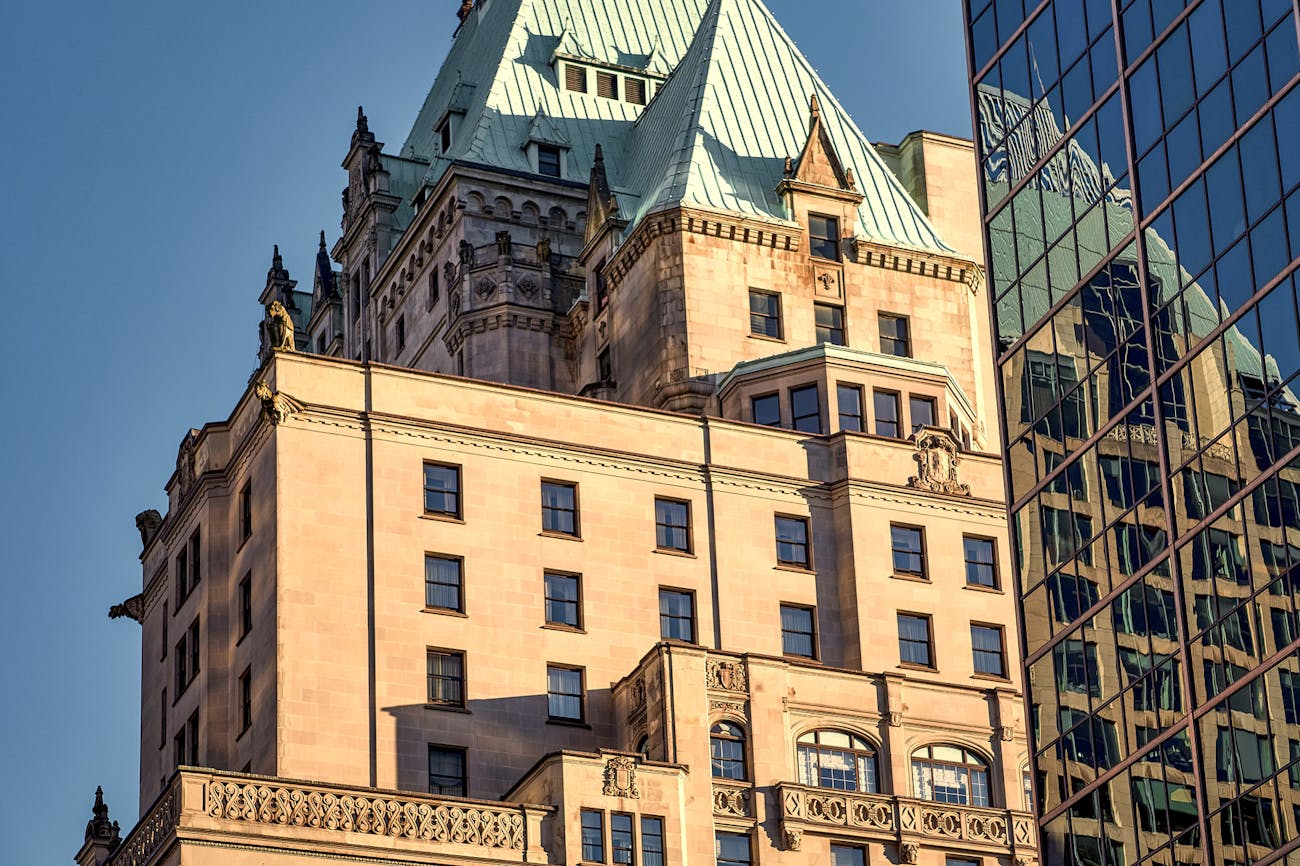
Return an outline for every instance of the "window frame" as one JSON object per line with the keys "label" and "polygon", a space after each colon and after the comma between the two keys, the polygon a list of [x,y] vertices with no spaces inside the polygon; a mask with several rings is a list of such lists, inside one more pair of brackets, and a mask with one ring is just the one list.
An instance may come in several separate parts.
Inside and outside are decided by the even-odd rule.
{"label": "window frame", "polygon": [[[542,534],[567,538],[581,539],[581,532],[579,492],[579,483],[543,477],[540,481]],[[566,488],[571,492],[572,502],[571,510],[561,507],[547,506],[546,501],[547,486],[559,488]],[[571,532],[555,528],[547,528],[547,517],[549,512],[571,513],[573,529]]]}
{"label": "window frame", "polygon": [[[751,422],[761,426],[779,428],[783,426],[782,422],[781,403],[779,390],[767,393],[750,396],[750,403]],[[776,416],[775,423],[760,421],[756,409],[757,405],[760,400],[764,401],[771,400],[776,410]]]}
{"label": "window frame", "polygon": [[[911,431],[909,436],[913,436],[923,427],[937,427],[938,402],[935,397],[923,394],[908,393],[908,424]],[[930,420],[929,424],[920,424],[915,419],[917,404],[927,405],[929,409]]]}
{"label": "window frame", "polygon": [[[664,833],[664,816],[640,815],[639,819],[640,843],[638,847],[641,858],[640,866],[665,866]],[[647,848],[647,838],[653,838],[658,840],[658,851],[652,851]],[[657,832],[651,833],[647,831],[647,822],[657,822]]]}
{"label": "window frame", "polygon": [[[881,787],[880,747],[864,735],[845,728],[821,727],[804,731],[795,738],[796,779],[802,785],[828,791],[839,791],[852,794],[879,794]],[[824,751],[853,756],[855,788],[851,790],[843,787],[822,784],[822,759]],[[825,733],[849,737],[849,746],[843,746],[820,742],[820,735]],[[815,768],[809,767],[805,760],[805,751],[810,752],[816,756]],[[860,772],[860,761],[869,762],[870,772]],[[809,778],[805,772],[810,769],[816,769],[816,779]],[[865,748],[854,744],[855,739],[865,743]],[[805,738],[812,738],[812,742],[805,742]]]}
{"label": "window frame", "polygon": [[[750,780],[750,772],[746,730],[740,723],[727,719],[720,719],[711,724],[709,731],[710,753],[710,766],[711,778],[727,781],[746,782]],[[739,743],[740,758],[720,757],[715,753],[714,742]],[[718,773],[719,766],[732,767],[739,765],[739,776]],[[726,725],[738,730],[739,734],[730,733],[725,730]]]}
{"label": "window frame", "polygon": [[[860,433],[865,432],[867,417],[865,410],[862,385],[852,383],[836,382],[836,402],[838,429],[841,431],[856,432]],[[852,393],[857,402],[857,414],[845,413],[844,408],[844,402],[843,397],[846,392]],[[846,426],[844,421],[845,417],[858,419],[856,428]]]}
{"label": "window frame", "polygon": [[[592,809],[580,809],[580,831],[579,835],[580,863],[606,863],[605,815],[604,810]],[[598,857],[587,857],[589,846],[584,835],[591,829],[597,830],[599,841]],[[594,818],[594,827],[588,826],[588,818]]]}
{"label": "window frame", "polygon": [[240,547],[252,536],[252,482],[249,478],[241,487],[239,497]]}
{"label": "window frame", "polygon": [[[428,745],[426,770],[429,792],[432,796],[445,797],[469,797],[469,774],[468,751],[466,747],[429,742]],[[458,794],[443,793],[445,792],[433,790],[433,775],[432,760],[435,752],[457,755],[460,761],[460,787],[462,792]]]}
{"label": "window frame", "polygon": [[401,353],[406,347],[406,332],[404,314],[399,314],[394,323],[394,333],[395,353]]}
{"label": "window frame", "polygon": [[[563,178],[563,149],[557,145],[535,142],[536,152],[537,172],[540,176],[559,180]],[[548,167],[552,164],[550,157],[553,157],[554,173],[544,170],[544,165]],[[543,160],[544,153],[548,159]]]}
{"label": "window frame", "polygon": [[[1001,578],[998,560],[998,551],[997,540],[991,537],[963,534],[963,554],[965,566],[965,587],[973,589],[987,591],[1002,592]],[[989,563],[972,560],[966,546],[968,542],[988,543],[991,558]],[[991,573],[992,583],[971,582],[971,565],[978,567],[987,566]]]}
{"label": "window frame", "polygon": [[[908,754],[909,783],[912,796],[918,799],[950,806],[965,806],[979,808],[996,808],[995,803],[992,763],[974,750],[955,743],[934,742],[918,746]],[[923,797],[917,786],[916,765],[918,761],[928,766],[931,771],[931,788],[933,793],[933,771],[936,766],[963,769],[967,770],[965,784],[966,802],[955,802]],[[974,756],[979,763],[973,763],[964,758],[962,764],[933,757],[933,751],[935,747],[958,749],[966,756]],[[980,804],[975,802],[975,788],[972,778],[972,769],[980,769],[983,773],[988,803]],[[927,752],[927,757],[917,758],[923,752]]]}
{"label": "window frame", "polygon": [[[777,512],[774,516],[774,535],[776,568],[789,569],[805,572],[815,572],[813,554],[813,543],[811,521],[810,516],[781,513]],[[780,531],[783,520],[799,524],[803,526],[804,540],[802,544],[805,554],[805,560],[802,564],[796,560],[782,560],[781,548],[782,544]],[[797,542],[791,542],[787,541],[786,544],[799,546]]]}
{"label": "window frame", "polygon": [[[443,614],[466,615],[466,599],[465,568],[464,557],[431,551],[426,551],[424,555],[425,571],[424,579],[425,593],[423,612]],[[455,584],[458,604],[455,608],[431,603],[430,592],[430,587],[449,587],[453,584],[437,581],[430,581],[429,565],[432,560],[455,563],[457,580]]]}
{"label": "window frame", "polygon": [[[841,218],[834,216],[809,211],[808,216],[809,252],[810,256],[821,260],[838,262],[842,260],[842,251],[843,241],[840,228]],[[814,219],[824,221],[826,230],[831,234],[825,236],[813,234]],[[833,249],[833,255],[827,256],[822,254],[822,249]]]}
{"label": "window frame", "polygon": [[[877,312],[877,330],[880,353],[887,356],[910,358],[914,357],[912,335],[910,325],[910,316],[903,314],[881,311]],[[904,337],[886,336],[883,325],[886,320],[903,323]],[[905,355],[886,349],[886,340],[890,340],[891,348],[900,341],[905,351]]]}
{"label": "window frame", "polygon": [[[692,504],[690,500],[659,496],[654,496],[655,537],[655,550],[675,554],[694,555]],[[661,502],[668,504],[684,505],[685,509],[685,526],[660,522],[659,506]],[[685,547],[667,546],[660,543],[661,537],[661,527],[671,531],[684,529],[686,538]]]}
{"label": "window frame", "polygon": [[[464,503],[463,498],[464,482],[462,465],[429,460],[423,460],[422,465],[423,497],[423,516],[428,518],[463,522]],[[453,470],[455,481],[455,489],[449,494],[443,490],[434,490],[435,494],[445,497],[449,495],[454,497],[455,507],[453,511],[430,509],[429,504],[429,495],[431,491],[429,484],[428,472],[429,468]]]}
{"label": "window frame", "polygon": [[[754,866],[754,840],[752,831],[741,832],[734,830],[727,830],[715,828],[715,858],[716,866]],[[722,860],[719,855],[720,843],[723,836],[744,839],[746,843],[747,856],[745,860]]]}
{"label": "window frame", "polygon": [[[750,287],[748,291],[749,337],[784,342],[784,322],[782,293],[774,291],[759,289]],[[767,312],[756,312],[754,308],[754,302],[756,295],[775,300],[775,313]],[[754,327],[755,322],[754,315],[759,315],[761,321],[766,324],[770,322],[775,324],[775,334],[769,334],[766,330],[756,331]]]}
{"label": "window frame", "polygon": [[[813,435],[823,435],[824,431],[822,420],[822,406],[820,398],[820,388],[817,382],[802,384],[788,388],[787,393],[790,411],[790,428],[796,431]],[[811,391],[814,396],[816,411],[814,415],[802,414],[796,414],[796,395],[802,395]],[[800,422],[812,418],[816,423],[815,429],[806,429],[799,426]]]}
{"label": "window frame", "polygon": [[[901,408],[901,392],[895,390],[872,388],[872,426],[873,434],[884,438],[897,439],[906,439],[900,434],[904,427]],[[896,431],[892,434],[881,432],[882,420],[878,409],[877,396],[889,398],[892,402],[894,413],[892,423]]]}
{"label": "window frame", "polygon": [[[582,574],[552,569],[544,569],[543,573],[544,627],[556,629],[584,632]],[[576,599],[571,601],[559,598],[551,599],[549,581],[552,577],[573,580],[576,590]],[[570,604],[574,605],[576,623],[572,624],[550,619],[550,604],[553,600],[557,604]]]}
{"label": "window frame", "polygon": [[246,667],[238,679],[238,693],[240,720],[240,725],[237,736],[241,736],[252,727],[252,696],[251,665]]}
{"label": "window frame", "polygon": [[238,640],[242,641],[253,630],[252,589],[252,571],[248,570],[241,579],[237,591],[237,599],[239,607],[240,627]]}
{"label": "window frame", "polygon": [[[554,724],[581,725],[586,726],[586,669],[582,666],[551,662],[546,662],[547,693],[547,722]],[[577,674],[578,680],[578,693],[558,692],[552,692],[550,688],[550,674],[553,669]],[[579,713],[578,717],[564,716],[557,716],[553,714],[550,701],[552,694],[567,698],[577,697],[578,701]]]}
{"label": "window frame", "polygon": [[[684,643],[695,645],[699,643],[696,597],[695,591],[690,589],[660,585],[657,592],[660,626],[660,640]],[[674,622],[680,622],[684,617],[664,614],[663,605],[666,595],[687,599],[690,610],[689,616],[685,618],[688,622],[690,638],[671,637],[665,633],[665,619]]]}
{"label": "window frame", "polygon": [[[819,659],[818,631],[817,622],[817,611],[815,606],[788,602],[779,602],[779,614],[782,637],[782,656],[815,661]],[[806,612],[809,616],[809,624],[810,630],[807,634],[811,649],[807,655],[790,651],[787,645],[786,638],[787,634],[803,635],[803,632],[791,632],[786,629],[784,614],[787,609]]]}
{"label": "window frame", "polygon": [[[911,669],[934,671],[938,670],[933,623],[933,616],[930,614],[907,610],[898,610],[897,615],[897,627],[899,643],[900,659],[899,666]],[[926,645],[929,664],[905,660],[903,650],[904,642],[911,643],[918,643],[914,639],[904,638],[902,627],[902,620],[905,616],[923,621],[926,626]]]}
{"label": "window frame", "polygon": [[[637,847],[636,833],[637,827],[636,816],[632,813],[620,811],[612,811],[609,816],[609,848],[610,862],[616,866],[635,866]],[[627,825],[626,835],[615,826],[621,819],[626,819]],[[621,835],[626,839],[626,847],[621,849],[619,843]],[[626,851],[626,859],[620,859],[620,850]]]}
{"label": "window frame", "polygon": [[[973,676],[1004,681],[1010,680],[1005,627],[999,624],[977,621],[970,621],[971,633]],[[978,660],[981,653],[986,654],[990,651],[977,648],[975,644],[975,629],[982,629],[996,633],[999,641],[998,657],[1001,673],[993,673],[980,670]]]}
{"label": "window frame", "polygon": [[[429,709],[468,711],[468,698],[467,653],[463,650],[428,645],[426,649],[426,688],[425,707]],[[459,677],[453,677],[441,672],[436,674],[432,672],[431,663],[435,657],[459,660]],[[459,695],[458,699],[435,698],[434,679],[441,684],[445,681],[453,681],[458,683]]]}
{"label": "window frame", "polygon": [[[816,343],[820,344],[840,346],[847,346],[847,331],[845,321],[845,309],[843,305],[820,302],[814,302],[814,322]],[[829,311],[838,325],[824,325],[818,321],[818,314],[824,310]],[[825,329],[830,337],[838,332],[838,342],[833,339],[820,339],[820,333]]]}
{"label": "window frame", "polygon": [[861,866],[867,866],[866,849],[864,845],[838,841],[832,841],[829,846],[829,855],[828,866],[837,866],[835,854],[837,849],[856,852],[858,858],[857,863]]}
{"label": "window frame", "polygon": [[[928,548],[925,527],[912,524],[890,522],[889,526],[890,532],[891,566],[891,576],[898,579],[926,582],[930,582],[928,567]],[[920,562],[920,571],[913,571],[899,568],[897,560],[900,551],[893,536],[896,529],[918,533],[920,552],[914,552],[907,550],[902,551],[903,555],[919,557]]]}

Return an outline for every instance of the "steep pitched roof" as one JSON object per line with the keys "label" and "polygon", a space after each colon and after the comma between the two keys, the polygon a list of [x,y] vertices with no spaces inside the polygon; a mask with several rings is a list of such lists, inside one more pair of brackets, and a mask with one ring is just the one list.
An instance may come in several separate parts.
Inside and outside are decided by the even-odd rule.
{"label": "steep pitched roof", "polygon": [[776,189],[783,176],[786,158],[798,158],[807,142],[809,99],[815,96],[821,105],[821,124],[845,170],[851,170],[865,199],[859,210],[858,234],[875,241],[951,253],[948,247],[785,32],[759,0],[712,0],[689,50],[638,122],[616,171],[624,172],[618,185],[640,196],[635,222],[648,213],[681,204],[778,219],[788,217]]}

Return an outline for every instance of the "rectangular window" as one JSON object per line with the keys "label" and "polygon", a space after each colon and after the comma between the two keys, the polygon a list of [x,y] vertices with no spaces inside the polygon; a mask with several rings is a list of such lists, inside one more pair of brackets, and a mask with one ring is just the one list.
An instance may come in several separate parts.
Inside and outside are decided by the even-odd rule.
{"label": "rectangular window", "polygon": [[909,321],[907,317],[887,314],[878,314],[878,327],[880,335],[880,350],[882,354],[903,357],[912,357],[912,351],[910,337]]}
{"label": "rectangular window", "polygon": [[646,81],[639,79],[625,76],[624,81],[624,98],[626,102],[638,105],[646,105]]}
{"label": "rectangular window", "polygon": [[898,622],[900,653],[900,661],[904,664],[933,668],[934,664],[931,637],[930,617],[925,615],[898,613]]}
{"label": "rectangular window", "polygon": [[778,565],[807,569],[811,568],[809,545],[809,524],[807,518],[800,517],[776,516],[775,521],[777,557]]}
{"label": "rectangular window", "polygon": [[924,529],[917,527],[890,524],[892,558],[894,574],[903,576],[926,579],[927,575],[925,556]]}
{"label": "rectangular window", "polygon": [[837,384],[837,398],[839,418],[839,429],[861,433],[864,429],[864,423],[862,403],[862,388],[853,385]]}
{"label": "rectangular window", "polygon": [[613,864],[623,864],[630,866],[634,861],[635,845],[633,823],[633,815],[615,812],[610,815],[610,836],[612,859]]}
{"label": "rectangular window", "polygon": [[[967,857],[955,856],[946,856],[945,862],[945,866],[981,866],[980,860]],[[1115,859],[1106,861],[1108,862],[1119,863],[1123,860]]]}
{"label": "rectangular window", "polygon": [[597,85],[597,95],[601,97],[617,101],[619,92],[618,85],[618,76],[612,73],[597,71],[596,75]]}
{"label": "rectangular window", "polygon": [[406,337],[405,330],[404,315],[399,315],[395,323],[395,341],[396,347],[395,351],[399,352],[403,351],[405,347]]}
{"label": "rectangular window", "polygon": [[656,498],[655,503],[656,535],[656,545],[660,549],[690,553],[692,549],[689,503],[684,501]]}
{"label": "rectangular window", "polygon": [[251,667],[245,669],[238,679],[238,692],[240,719],[240,733],[246,731],[252,724],[251,687]]}
{"label": "rectangular window", "polygon": [[580,579],[578,575],[550,572],[546,572],[544,577],[545,615],[547,624],[564,626],[577,629],[582,627],[581,618]]}
{"label": "rectangular window", "polygon": [[561,151],[559,147],[550,145],[537,144],[538,173],[546,177],[558,178],[562,177],[561,160]]}
{"label": "rectangular window", "polygon": [[840,238],[837,218],[814,214],[809,214],[810,254],[816,257],[838,261],[840,257]]}
{"label": "rectangular window", "polygon": [[451,150],[452,142],[452,121],[451,117],[447,117],[438,129],[441,151],[444,155]]}
{"label": "rectangular window", "polygon": [[603,811],[583,809],[581,813],[581,843],[582,851],[581,858],[583,862],[592,863],[605,863],[604,845]]}
{"label": "rectangular window", "polygon": [[252,511],[251,480],[243,485],[239,494],[240,524],[240,540],[246,540],[252,535]]}
{"label": "rectangular window", "polygon": [[436,795],[462,797],[467,796],[466,761],[466,751],[461,748],[433,745],[428,746],[428,760],[429,792]]}
{"label": "rectangular window", "polygon": [[435,555],[426,555],[426,608],[451,611],[464,613],[463,592],[463,562],[460,558]]}
{"label": "rectangular window", "polygon": [[801,606],[782,604],[780,609],[783,654],[807,658],[816,658],[815,612],[813,608]]}
{"label": "rectangular window", "polygon": [[429,650],[427,654],[427,703],[431,705],[461,708],[465,707],[465,657],[463,652],[446,650]]}
{"label": "rectangular window", "polygon": [[825,304],[814,304],[816,333],[816,342],[842,346],[846,345],[843,318],[844,312],[842,307]]}
{"label": "rectangular window", "polygon": [[912,428],[913,434],[922,427],[935,425],[935,402],[933,398],[909,395],[909,406]]}
{"label": "rectangular window", "polygon": [[241,639],[251,632],[253,619],[252,610],[252,597],[251,572],[247,572],[239,584],[239,606],[240,626],[239,635]]}
{"label": "rectangular window", "polygon": [[175,607],[178,613],[189,593],[188,578],[189,573],[188,562],[188,550],[183,545],[176,557],[175,568],[176,568],[175,589],[176,598]]}
{"label": "rectangular window", "polygon": [[1006,669],[1003,630],[1000,626],[981,625],[972,623],[970,628],[972,644],[974,669],[977,674],[983,674],[1002,678],[1006,678]]}
{"label": "rectangular window", "polygon": [[570,91],[582,93],[588,92],[588,82],[587,69],[581,66],[565,63],[565,73],[566,89]]}
{"label": "rectangular window", "polygon": [[751,398],[751,404],[754,423],[768,426],[781,427],[781,421],[779,395],[774,393]]}
{"label": "rectangular window", "polygon": [[875,390],[873,394],[873,405],[875,417],[875,434],[884,437],[898,438],[900,434],[899,407],[899,395],[894,392]]}
{"label": "rectangular window", "polygon": [[188,629],[187,639],[188,647],[188,679],[186,684],[193,681],[199,673],[201,649],[200,638],[200,622],[197,617]]}
{"label": "rectangular window", "polygon": [[584,717],[584,691],[583,682],[584,674],[582,668],[553,665],[547,665],[548,713],[550,719],[566,721],[582,721]]}
{"label": "rectangular window", "polygon": [[541,481],[541,492],[543,531],[571,536],[578,536],[578,519],[576,485],[572,483]]}
{"label": "rectangular window", "polygon": [[460,475],[461,471],[459,466],[430,463],[424,463],[424,506],[426,514],[438,515],[457,519],[461,518]]}
{"label": "rectangular window", "polygon": [[174,681],[174,693],[178,699],[190,681],[188,670],[187,635],[183,634],[181,638],[177,643],[173,655]]}
{"label": "rectangular window", "polygon": [[791,420],[793,429],[803,432],[818,434],[822,432],[821,426],[819,390],[816,384],[792,389],[790,395]]}
{"label": "rectangular window", "polygon": [[854,846],[831,844],[830,849],[830,866],[865,866],[866,862],[864,848]]}
{"label": "rectangular window", "polygon": [[199,583],[201,578],[201,566],[202,562],[200,536],[200,530],[196,528],[189,540],[189,552],[190,570],[189,591],[193,591]]}
{"label": "rectangular window", "polygon": [[663,819],[659,817],[642,816],[640,820],[641,838],[641,866],[664,866],[664,856]]}
{"label": "rectangular window", "polygon": [[751,334],[776,339],[782,339],[780,296],[774,293],[751,289],[749,293],[749,302]]}
{"label": "rectangular window", "polygon": [[164,599],[161,622],[161,642],[160,661],[166,659],[170,643],[169,636],[169,603]]}
{"label": "rectangular window", "polygon": [[186,722],[186,750],[185,763],[191,766],[198,766],[200,762],[199,755],[199,711],[197,708]]}
{"label": "rectangular window", "polygon": [[609,384],[613,382],[611,356],[609,347],[606,347],[597,354],[598,382]]}
{"label": "rectangular window", "polygon": [[440,282],[439,271],[436,264],[431,269],[427,281],[427,287],[426,310],[433,309],[440,297]]}
{"label": "rectangular window", "polygon": [[995,543],[993,539],[964,536],[963,541],[965,561],[966,581],[967,585],[997,589],[999,585],[995,551]]}
{"label": "rectangular window", "polygon": [[661,638],[668,640],[678,640],[690,643],[695,643],[695,625],[694,594],[690,591],[660,588],[659,593],[659,604],[661,631]]}
{"label": "rectangular window", "polygon": [[749,834],[715,831],[715,858],[717,866],[751,866],[752,862],[751,842]]}

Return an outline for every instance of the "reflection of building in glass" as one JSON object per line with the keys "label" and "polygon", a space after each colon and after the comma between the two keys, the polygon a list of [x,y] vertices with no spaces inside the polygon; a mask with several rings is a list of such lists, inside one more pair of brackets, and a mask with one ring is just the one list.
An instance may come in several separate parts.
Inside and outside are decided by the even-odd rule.
{"label": "reflection of building in glass", "polygon": [[1032,718],[1031,737],[1044,863],[1300,863],[1300,658],[1296,614],[1300,575],[1300,335],[1293,268],[1300,245],[1300,102],[1295,14],[1291,3],[1257,0],[1116,4],[1068,0],[1038,4],[967,0],[972,80],[1003,410],[1009,488]]}

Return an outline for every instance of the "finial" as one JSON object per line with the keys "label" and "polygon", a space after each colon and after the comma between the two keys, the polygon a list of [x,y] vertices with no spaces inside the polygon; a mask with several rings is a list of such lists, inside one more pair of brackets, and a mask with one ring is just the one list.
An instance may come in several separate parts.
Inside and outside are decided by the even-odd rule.
{"label": "finial", "polygon": [[273,269],[278,270],[282,269],[283,264],[281,255],[277,244],[273,244]]}
{"label": "finial", "polygon": [[120,828],[116,822],[109,820],[109,811],[104,801],[103,796],[102,786],[97,786],[94,804],[92,810],[94,818],[88,822],[85,833],[85,840],[88,842],[93,839],[101,840],[112,852],[120,843]]}
{"label": "finial", "polygon": [[474,8],[474,4],[473,0],[463,0],[463,1],[457,13],[459,21],[463,23],[472,12]]}
{"label": "finial", "polygon": [[320,236],[319,247],[320,251],[325,251],[327,250],[325,234],[325,230],[320,230]]}
{"label": "finial", "polygon": [[104,801],[102,786],[97,786],[95,794],[95,799],[92,811],[97,819],[102,819],[107,818],[109,810]]}
{"label": "finial", "polygon": [[368,119],[363,110],[363,106],[358,105],[357,114],[357,132],[368,132]]}
{"label": "finial", "polygon": [[597,163],[604,163],[602,146],[598,143],[595,147],[595,151],[594,160]]}
{"label": "finial", "polygon": [[815,93],[811,95],[810,104],[810,113],[813,119],[820,119],[821,111],[820,101]]}

